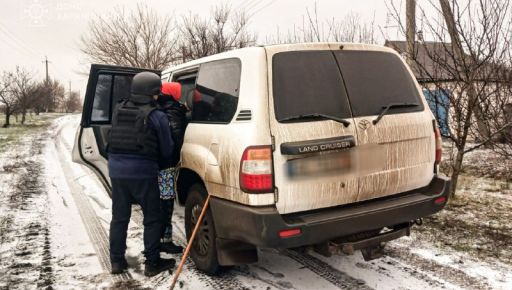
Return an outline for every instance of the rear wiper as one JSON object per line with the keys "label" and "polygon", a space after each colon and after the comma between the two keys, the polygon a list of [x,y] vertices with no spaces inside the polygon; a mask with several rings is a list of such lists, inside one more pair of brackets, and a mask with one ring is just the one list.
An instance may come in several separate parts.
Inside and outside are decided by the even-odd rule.
{"label": "rear wiper", "polygon": [[376,125],[388,111],[390,108],[409,107],[415,107],[420,105],[416,103],[391,103],[386,106],[383,106],[382,109],[383,109],[377,118],[372,121],[373,124]]}
{"label": "rear wiper", "polygon": [[283,118],[278,120],[280,122],[284,122],[288,121],[301,119],[316,118],[322,118],[335,121],[343,124],[345,126],[343,127],[348,127],[350,124],[350,122],[344,119],[333,116],[318,113],[314,113],[312,114],[302,114],[300,115]]}

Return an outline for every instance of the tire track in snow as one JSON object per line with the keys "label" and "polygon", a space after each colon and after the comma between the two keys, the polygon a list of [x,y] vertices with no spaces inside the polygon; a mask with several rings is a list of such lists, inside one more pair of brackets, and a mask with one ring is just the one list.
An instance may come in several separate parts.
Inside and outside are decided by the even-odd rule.
{"label": "tire track in snow", "polygon": [[324,279],[328,281],[337,287],[341,289],[350,289],[348,290],[356,289],[367,290],[372,288],[366,285],[364,281],[354,278],[345,273],[338,270],[326,263],[308,254],[299,253],[297,250],[284,249],[279,252],[301,264]]}
{"label": "tire track in snow", "polygon": [[439,273],[443,273],[442,279],[466,289],[492,289],[492,287],[486,282],[471,276],[461,270],[445,265],[443,265],[433,260],[424,258],[417,254],[411,252],[409,249],[395,246],[388,246],[385,250],[386,255],[400,261],[404,261],[414,267],[410,270],[405,268],[403,270],[407,272],[420,270],[433,275],[438,275]]}
{"label": "tire track in snow", "polygon": [[[109,238],[107,234],[90,203],[88,198],[83,193],[83,187],[77,183],[73,182],[72,169],[63,155],[57,152],[57,154],[62,171],[65,177],[73,199],[79,212],[80,216],[95,250],[98,256],[99,261],[104,271],[109,272],[111,271],[110,262]],[[64,144],[66,144],[60,135],[61,131],[63,127],[59,127],[61,128],[55,133],[54,144],[57,150],[61,152],[69,152]],[[132,280],[131,274],[126,272],[120,275],[112,275],[113,281],[123,281]]]}
{"label": "tire track in snow", "polygon": [[[209,286],[214,289],[240,289],[247,290],[251,288],[245,286],[237,279],[233,273],[229,272],[222,273],[218,276],[210,276],[203,273],[196,269],[195,265],[191,262],[189,258],[185,264],[186,269],[192,273],[199,280],[203,282]],[[181,228],[173,221],[173,236],[176,242],[179,244],[186,246],[187,242],[185,234]],[[142,226],[143,216],[140,207],[136,206],[132,211],[132,220],[138,225]],[[180,260],[183,255],[179,255]]]}

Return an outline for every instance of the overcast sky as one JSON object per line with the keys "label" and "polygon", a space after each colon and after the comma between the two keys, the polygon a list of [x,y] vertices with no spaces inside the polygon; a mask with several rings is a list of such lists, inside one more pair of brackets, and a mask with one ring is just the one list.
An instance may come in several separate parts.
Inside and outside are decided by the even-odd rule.
{"label": "overcast sky", "polygon": [[[125,0],[28,0],[8,1],[4,0],[0,12],[0,71],[13,69],[17,65],[25,67],[33,73],[36,78],[44,79],[45,71],[43,61],[47,55],[49,62],[49,75],[66,84],[66,90],[70,80],[73,89],[80,89],[83,96],[88,78],[79,72],[88,66],[79,49],[79,41],[82,34],[87,31],[88,21],[98,15],[102,15],[123,7],[127,10],[135,9],[138,2],[143,2],[160,13],[178,16],[192,12],[207,16],[214,5],[221,3],[228,3],[234,8],[244,7],[251,14],[255,13],[251,20],[250,29],[258,34],[260,41],[265,40],[265,36],[276,32],[277,26],[283,32],[295,25],[300,25],[307,8],[313,10],[315,1],[309,0],[235,0],[231,1],[215,0],[149,0],[143,1]],[[396,25],[392,20],[388,19],[386,6],[384,0],[318,0],[317,5],[320,18],[339,19],[351,12],[357,13],[368,22],[375,18],[375,25],[382,28],[389,38],[397,38],[396,30],[384,27]],[[377,35],[383,39],[380,30]]]}

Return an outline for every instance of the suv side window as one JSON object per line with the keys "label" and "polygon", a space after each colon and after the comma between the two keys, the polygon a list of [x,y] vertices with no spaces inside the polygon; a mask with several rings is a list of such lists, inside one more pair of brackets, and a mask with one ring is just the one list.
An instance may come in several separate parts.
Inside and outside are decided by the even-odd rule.
{"label": "suv side window", "polygon": [[133,75],[115,75],[114,78],[114,82],[112,94],[112,101],[113,99],[111,111],[112,113],[113,109],[117,103],[121,100],[128,99],[131,93],[131,85],[133,77]]}
{"label": "suv side window", "polygon": [[224,59],[226,60],[212,61],[201,65],[198,74],[191,108],[192,112],[191,121],[205,123],[229,123],[236,112],[238,101],[241,71],[241,63],[239,59]]}
{"label": "suv side window", "polygon": [[93,107],[91,115],[91,122],[105,122],[109,121],[110,99],[110,95],[112,83],[112,75],[106,74],[99,74],[98,77],[93,103]]}
{"label": "suv side window", "polygon": [[118,74],[114,75],[112,74],[100,73],[98,77],[91,115],[91,123],[107,123],[111,120],[113,108],[120,100],[128,98],[130,94],[131,83],[133,76],[129,75]]}

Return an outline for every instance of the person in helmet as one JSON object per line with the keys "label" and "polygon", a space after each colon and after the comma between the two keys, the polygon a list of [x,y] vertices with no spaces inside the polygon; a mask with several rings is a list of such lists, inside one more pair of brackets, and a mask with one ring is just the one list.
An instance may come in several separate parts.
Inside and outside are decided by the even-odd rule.
{"label": "person in helmet", "polygon": [[167,164],[172,160],[174,143],[171,134],[167,117],[163,112],[156,110],[155,100],[160,93],[161,81],[159,76],[150,72],[142,72],[134,76],[131,86],[131,93],[128,99],[122,100],[116,107],[114,111],[108,145],[108,165],[112,188],[112,218],[110,226],[110,242],[111,274],[121,274],[128,266],[125,256],[127,231],[131,213],[131,204],[136,203],[142,207],[144,218],[144,254],[146,259],[144,274],[148,276],[153,276],[163,271],[174,268],[175,259],[164,259],[160,257],[160,238],[163,225],[158,182],[158,174],[161,164]]}
{"label": "person in helmet", "polygon": [[164,213],[164,225],[161,238],[162,238],[161,251],[169,253],[181,253],[183,249],[180,245],[175,245],[172,240],[172,225],[171,221],[174,207],[174,200],[176,195],[175,182],[177,173],[175,168],[180,160],[180,153],[183,142],[187,121],[186,114],[188,111],[187,107],[179,102],[181,95],[181,84],[177,82],[168,82],[162,84],[161,93],[157,101],[159,109],[167,115],[173,139],[175,144],[173,157],[169,164],[163,165],[164,169],[159,172],[159,176],[160,196]]}

